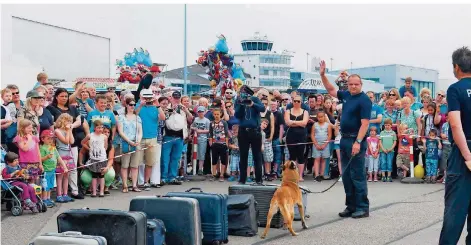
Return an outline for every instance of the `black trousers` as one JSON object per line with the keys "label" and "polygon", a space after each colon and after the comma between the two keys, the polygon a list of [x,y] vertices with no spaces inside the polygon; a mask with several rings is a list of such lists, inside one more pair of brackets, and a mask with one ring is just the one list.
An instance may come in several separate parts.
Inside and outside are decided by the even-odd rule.
{"label": "black trousers", "polygon": [[248,154],[251,146],[254,163],[256,182],[261,183],[262,181],[262,155],[261,151],[262,137],[260,129],[252,129],[240,128],[238,135],[238,140],[240,151],[240,161],[239,165],[240,173],[240,182],[245,184],[247,176],[248,158]]}

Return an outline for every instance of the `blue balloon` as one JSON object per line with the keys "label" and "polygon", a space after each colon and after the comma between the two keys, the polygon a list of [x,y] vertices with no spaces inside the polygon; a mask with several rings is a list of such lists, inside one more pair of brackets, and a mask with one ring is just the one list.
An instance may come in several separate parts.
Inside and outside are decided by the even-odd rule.
{"label": "blue balloon", "polygon": [[126,65],[127,66],[131,67],[134,64],[131,53],[126,53],[124,57],[124,61]]}
{"label": "blue balloon", "polygon": [[225,37],[221,36],[223,37],[219,37],[219,40],[216,42],[215,47],[215,51],[218,52],[225,54],[228,53],[229,49],[227,45],[227,43]]}
{"label": "blue balloon", "polygon": [[234,65],[232,68],[232,75],[233,79],[239,79],[243,81],[247,80],[246,79],[243,73],[243,69],[238,65]]}

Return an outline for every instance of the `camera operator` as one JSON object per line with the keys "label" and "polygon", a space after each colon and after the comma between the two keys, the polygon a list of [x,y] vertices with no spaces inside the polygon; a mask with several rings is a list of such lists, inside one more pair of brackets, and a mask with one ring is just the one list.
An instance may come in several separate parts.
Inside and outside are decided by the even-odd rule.
{"label": "camera operator", "polygon": [[260,99],[253,95],[253,91],[248,86],[242,86],[240,90],[240,95],[239,95],[235,105],[235,116],[240,122],[238,138],[240,149],[240,178],[239,183],[245,184],[247,176],[248,157],[249,147],[252,147],[256,180],[257,183],[262,183],[262,156],[261,152],[262,144],[262,137],[260,125],[261,120],[260,113],[265,111],[265,108]]}

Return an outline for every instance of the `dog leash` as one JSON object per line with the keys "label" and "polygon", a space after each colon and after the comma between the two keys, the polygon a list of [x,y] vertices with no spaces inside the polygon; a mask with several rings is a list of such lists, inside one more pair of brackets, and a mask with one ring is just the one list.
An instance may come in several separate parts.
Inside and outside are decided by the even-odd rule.
{"label": "dog leash", "polygon": [[[341,177],[340,175],[340,177],[336,179],[334,183],[332,184],[327,188],[321,191],[312,191],[308,189],[301,186],[299,186],[299,188],[309,194],[320,194],[324,193],[328,191],[336,185],[339,181]],[[354,154],[347,163],[343,169],[347,169],[350,164],[355,156]]]}

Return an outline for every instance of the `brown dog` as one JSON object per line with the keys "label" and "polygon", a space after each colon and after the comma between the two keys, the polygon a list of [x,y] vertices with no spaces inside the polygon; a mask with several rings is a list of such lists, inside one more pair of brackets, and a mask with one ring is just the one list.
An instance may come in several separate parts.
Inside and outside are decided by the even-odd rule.
{"label": "brown dog", "polygon": [[278,211],[278,208],[283,216],[285,228],[287,227],[292,235],[295,236],[298,234],[293,230],[292,224],[294,219],[294,204],[298,205],[299,212],[301,217],[303,230],[308,228],[305,222],[304,207],[302,201],[302,194],[300,189],[298,185],[299,179],[299,175],[298,168],[296,162],[292,161],[287,161],[282,165],[283,175],[282,180],[281,187],[276,190],[270,203],[270,208],[267,217],[267,222],[266,227],[261,237],[263,239],[265,238],[269,230],[272,218]]}

